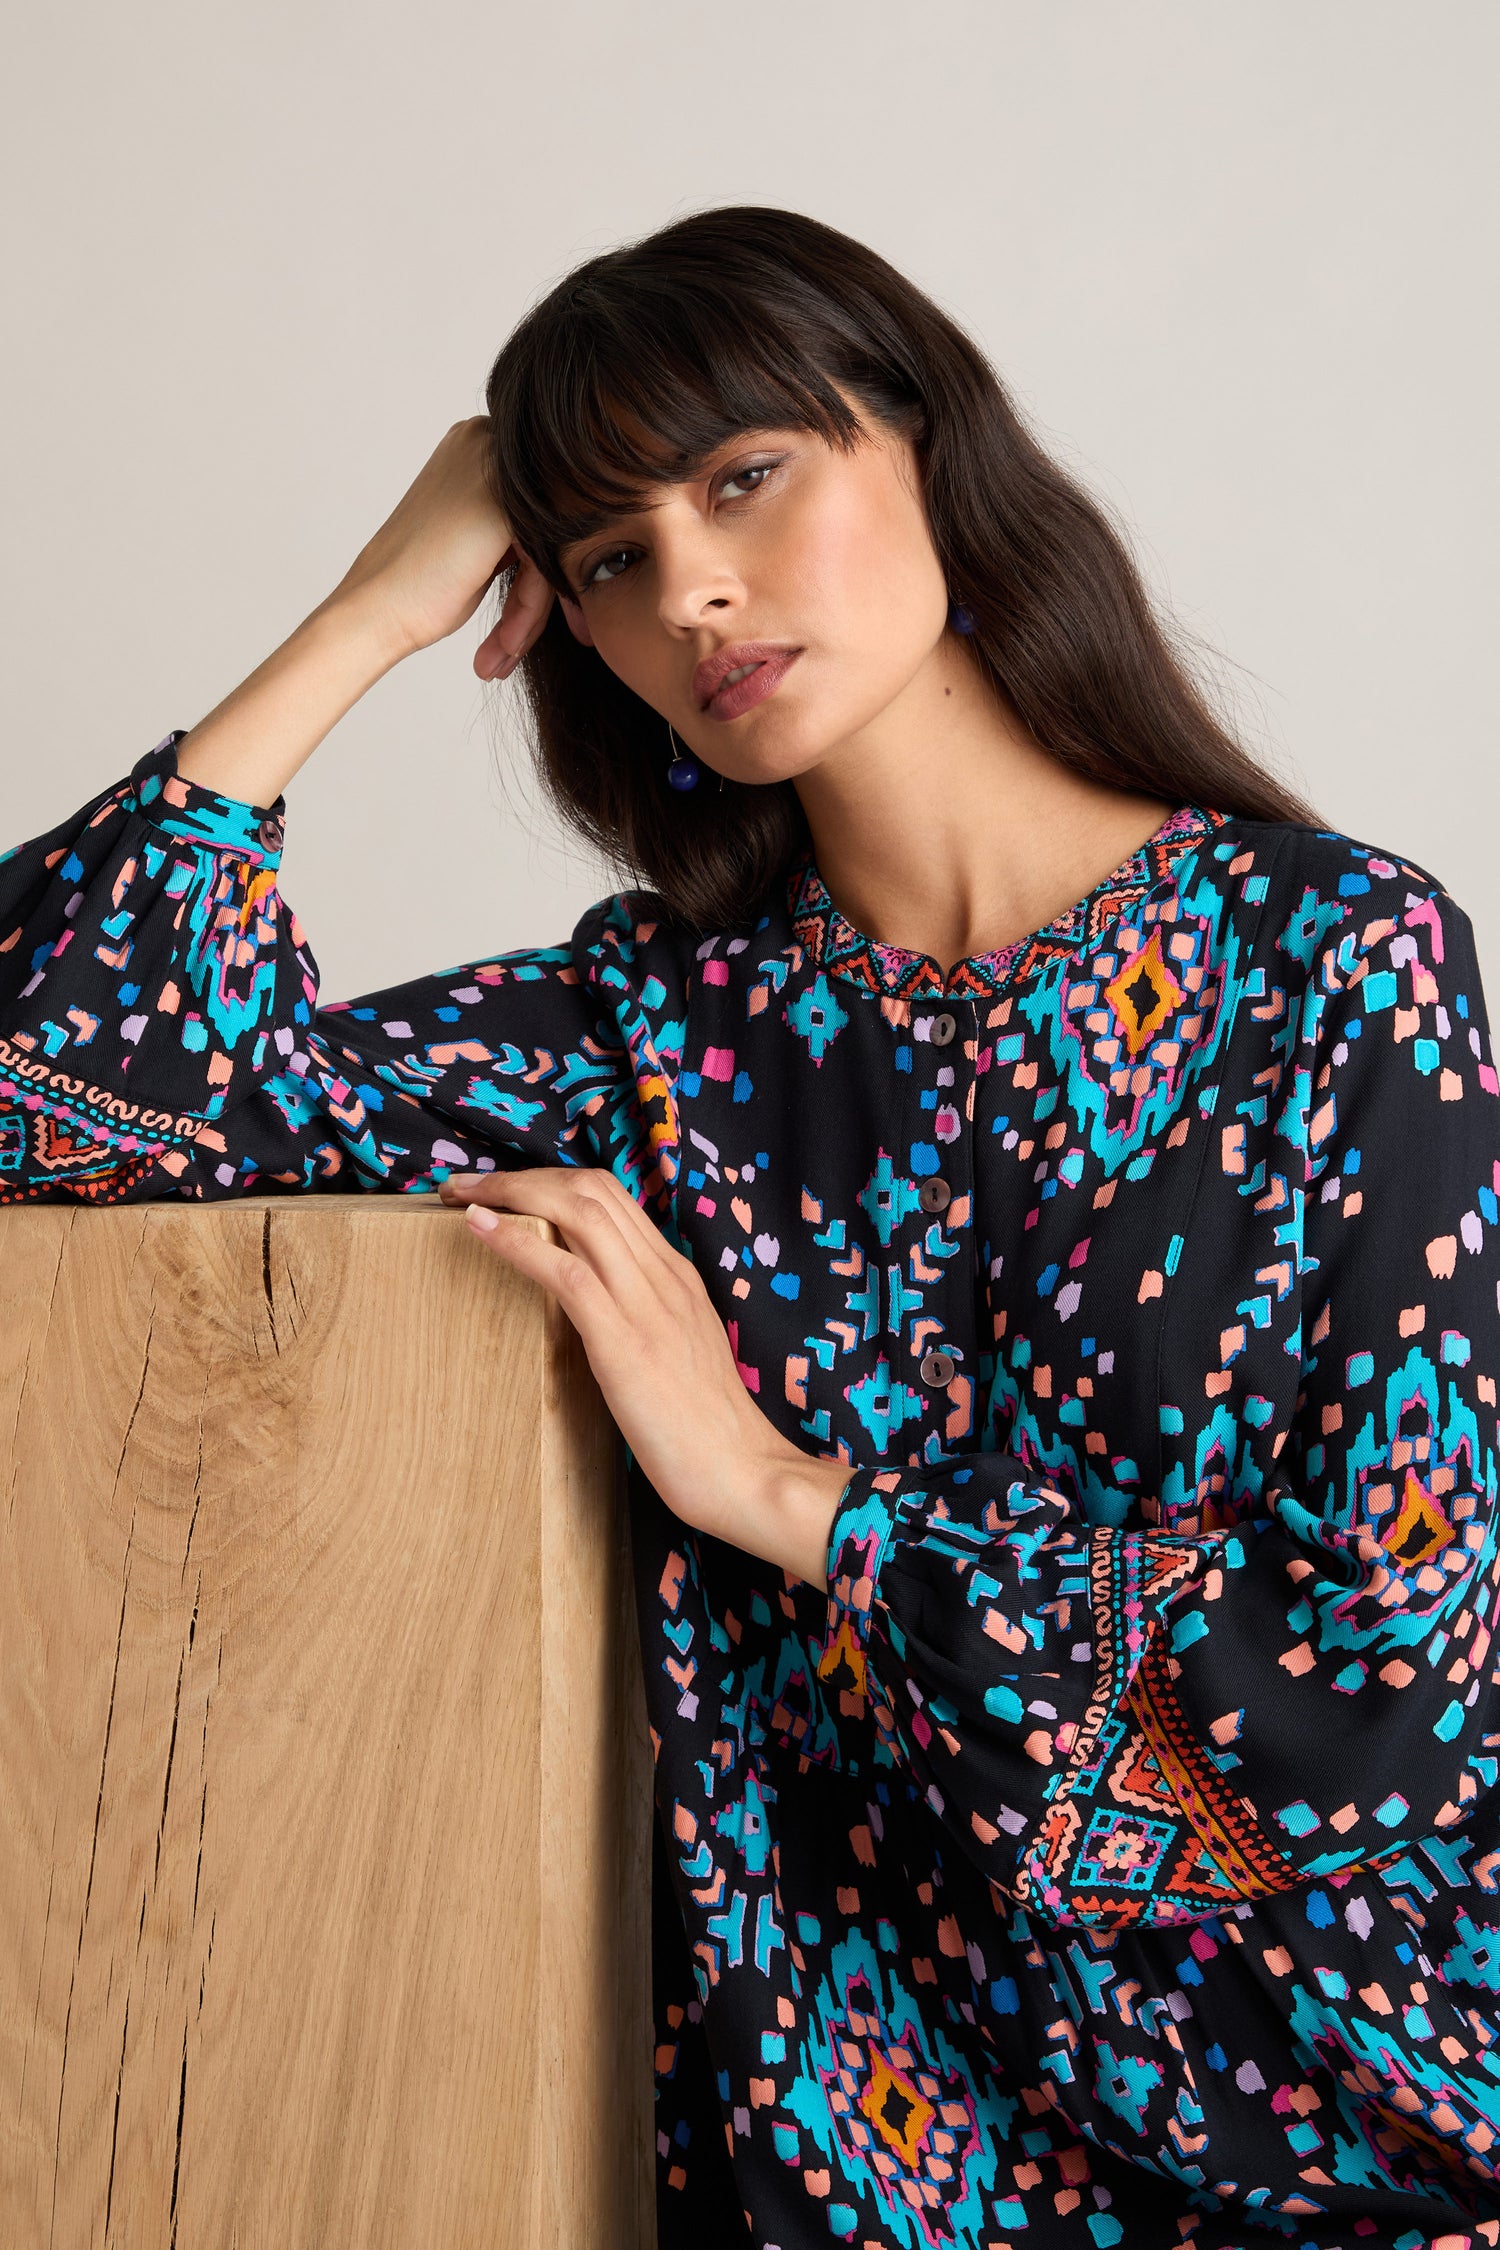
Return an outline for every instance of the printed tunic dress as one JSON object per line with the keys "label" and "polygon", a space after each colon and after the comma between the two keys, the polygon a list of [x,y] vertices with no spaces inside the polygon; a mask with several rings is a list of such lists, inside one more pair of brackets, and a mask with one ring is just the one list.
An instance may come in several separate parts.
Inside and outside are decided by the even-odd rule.
{"label": "printed tunic dress", "polygon": [[680,1524],[630,1462],[633,1547],[657,1777],[657,2144],[661,2241],[704,2246],[1249,2246],[1271,2240],[1342,2250],[1500,2245],[1500,1709],[1496,1695],[1500,1095],[1469,919],[1428,871],[1342,834],[1186,804],[1055,924],[949,969],[852,928],[806,850],[738,929],[684,931],[642,890],[591,905],[566,943],[519,949],[337,1006],[319,1006],[314,958],[276,883],[282,812],[223,799],[176,777],[176,732],[71,820],[0,861],[0,1179],[6,1201],[433,1189],[452,1171],[535,1164],[609,1166],[702,1277],[751,1395],[788,1440],[847,1466],[824,1592]]}

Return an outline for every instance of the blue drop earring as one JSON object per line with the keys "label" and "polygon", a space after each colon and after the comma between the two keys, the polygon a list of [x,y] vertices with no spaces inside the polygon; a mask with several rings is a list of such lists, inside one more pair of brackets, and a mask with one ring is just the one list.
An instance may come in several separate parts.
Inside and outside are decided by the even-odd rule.
{"label": "blue drop earring", "polygon": [[952,630],[957,634],[966,636],[974,633],[976,629],[976,620],[972,612],[962,603],[950,601],[949,622]]}
{"label": "blue drop earring", "polygon": [[[701,777],[701,769],[697,761],[690,755],[683,754],[671,725],[668,721],[669,737],[673,746],[673,757],[667,768],[667,781],[670,786],[679,791],[686,791],[696,787]],[[724,778],[721,773],[719,784],[721,792],[724,785]]]}

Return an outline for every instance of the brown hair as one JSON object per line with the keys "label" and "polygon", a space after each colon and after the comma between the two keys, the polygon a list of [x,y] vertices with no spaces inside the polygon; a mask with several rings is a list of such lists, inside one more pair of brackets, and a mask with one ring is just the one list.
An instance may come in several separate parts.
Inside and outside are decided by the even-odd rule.
{"label": "brown hair", "polygon": [[[974,616],[969,649],[1039,744],[1071,771],[1108,785],[1260,819],[1320,822],[1316,813],[1237,744],[1174,647],[1120,535],[1101,508],[1037,445],[980,348],[927,296],[871,249],[812,218],[771,206],[724,206],[681,218],[638,242],[587,259],[527,312],[494,361],[485,396],[494,431],[489,474],[518,544],[557,591],[570,593],[559,553],[647,499],[651,486],[693,478],[714,449],[748,428],[801,427],[850,452],[862,433],[841,391],[915,447],[931,534],[948,586]],[[681,794],[664,783],[671,750],[663,719],[571,634],[558,605],[517,671],[533,718],[545,795],[628,881],[656,891],[668,917],[708,930],[748,920],[810,834],[793,783],[701,785]]]}

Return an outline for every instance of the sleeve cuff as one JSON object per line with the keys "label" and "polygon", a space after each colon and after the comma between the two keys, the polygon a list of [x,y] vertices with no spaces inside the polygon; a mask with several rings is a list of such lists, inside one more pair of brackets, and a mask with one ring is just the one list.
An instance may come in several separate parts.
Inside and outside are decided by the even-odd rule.
{"label": "sleeve cuff", "polygon": [[279,796],[274,806],[262,807],[224,796],[177,776],[175,748],[189,730],[176,728],[134,766],[131,777],[139,810],[157,829],[170,836],[261,863],[268,871],[278,868],[284,839],[285,799]]}

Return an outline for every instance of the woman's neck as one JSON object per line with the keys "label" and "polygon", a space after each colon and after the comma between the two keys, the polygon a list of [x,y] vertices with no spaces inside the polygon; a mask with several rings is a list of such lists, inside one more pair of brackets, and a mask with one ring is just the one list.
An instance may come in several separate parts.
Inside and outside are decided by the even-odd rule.
{"label": "woman's neck", "polygon": [[874,939],[933,957],[946,973],[963,958],[998,950],[1062,915],[1153,834],[1175,807],[1166,800],[1077,777],[1038,745],[967,654],[944,642],[899,699],[795,782],[810,827],[816,864],[834,902],[854,927]]}

